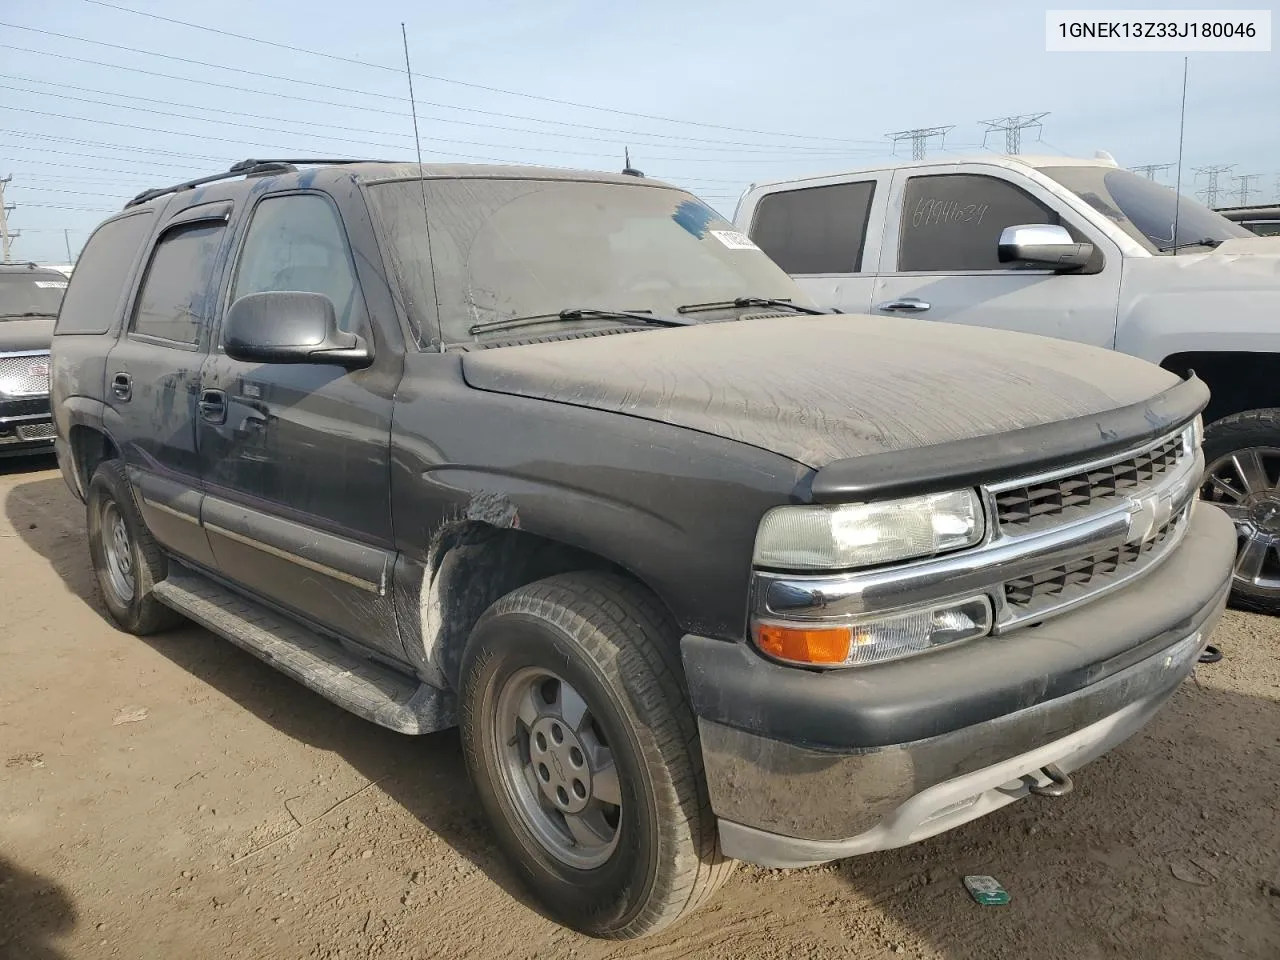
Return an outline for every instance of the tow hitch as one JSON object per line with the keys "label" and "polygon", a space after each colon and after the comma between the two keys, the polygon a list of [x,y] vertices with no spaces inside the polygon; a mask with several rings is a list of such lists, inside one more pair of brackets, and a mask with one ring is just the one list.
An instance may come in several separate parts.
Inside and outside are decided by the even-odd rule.
{"label": "tow hitch", "polygon": [[1048,764],[1040,769],[1039,773],[1048,779],[1049,783],[1041,783],[1032,775],[1028,775],[1029,785],[1029,792],[1038,796],[1056,798],[1064,796],[1071,792],[1074,785],[1069,775],[1064,772],[1055,764]]}

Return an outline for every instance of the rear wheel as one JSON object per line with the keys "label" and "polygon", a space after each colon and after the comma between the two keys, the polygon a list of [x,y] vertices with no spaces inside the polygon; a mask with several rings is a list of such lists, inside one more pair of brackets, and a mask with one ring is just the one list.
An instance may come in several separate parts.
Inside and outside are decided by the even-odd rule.
{"label": "rear wheel", "polygon": [[721,856],[703,774],[697,730],[674,655],[678,633],[657,600],[637,584],[601,573],[559,575],[515,590],[495,603],[478,621],[462,664],[461,722],[464,751],[471,775],[504,851],[529,889],[558,921],[594,936],[625,939],[653,933],[705,902],[725,881],[733,865]]}
{"label": "rear wheel", "polygon": [[1210,424],[1205,431],[1204,449],[1207,466],[1201,497],[1226,511],[1235,523],[1239,542],[1231,600],[1236,607],[1274,614],[1280,613],[1280,408],[1242,412]]}
{"label": "rear wheel", "polygon": [[86,500],[86,517],[91,560],[106,607],[119,626],[130,633],[145,635],[169,628],[181,622],[181,616],[161,603],[153,594],[154,585],[166,576],[167,562],[162,550],[151,535],[138,509],[123,466],[118,460],[109,460],[99,464],[89,484]]}

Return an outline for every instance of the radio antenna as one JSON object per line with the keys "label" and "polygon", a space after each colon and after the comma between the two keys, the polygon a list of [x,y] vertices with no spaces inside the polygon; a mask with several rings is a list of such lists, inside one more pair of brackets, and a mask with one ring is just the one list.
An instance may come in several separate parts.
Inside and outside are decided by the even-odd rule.
{"label": "radio antenna", "polygon": [[1188,64],[1189,58],[1184,56],[1184,73],[1183,77],[1177,165],[1175,195],[1175,209],[1171,242],[1173,246],[1173,255],[1177,256],[1179,247],[1178,234],[1181,195],[1180,191],[1182,171],[1184,138]]}
{"label": "radio antenna", "polygon": [[[406,27],[404,22],[401,22],[402,36],[414,134],[417,160],[419,171],[419,181],[426,245],[426,255],[432,275],[432,289],[435,289],[435,275],[434,260],[432,256],[429,219],[427,211],[427,200],[425,190],[425,181],[416,105]],[[442,340],[432,335],[431,339],[436,348],[443,351]],[[429,331],[424,330],[415,322],[420,339],[429,335]]]}

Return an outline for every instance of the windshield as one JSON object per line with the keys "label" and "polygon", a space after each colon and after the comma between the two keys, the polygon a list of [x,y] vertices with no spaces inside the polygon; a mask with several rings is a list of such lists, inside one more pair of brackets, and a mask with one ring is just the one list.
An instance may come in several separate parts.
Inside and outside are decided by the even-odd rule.
{"label": "windshield", "polygon": [[1251,236],[1248,231],[1194,200],[1183,197],[1180,204],[1175,204],[1176,192],[1147,178],[1127,170],[1106,167],[1083,166],[1039,167],[1039,171],[1073,192],[1101,214],[1114,222],[1149,250],[1158,253],[1172,253],[1174,244],[1173,227],[1177,205],[1177,245],[1194,247],[1207,240],[1212,245],[1228,239]]}
{"label": "windshield", "polygon": [[33,273],[0,273],[0,318],[32,314],[56,317],[68,280],[55,274]]}
{"label": "windshield", "polygon": [[[807,306],[810,302],[783,270],[704,203],[681,191],[654,186],[555,180],[472,179],[426,180],[431,257],[427,257],[420,181],[375,184],[368,189],[372,207],[392,247],[391,255],[409,311],[424,341],[436,308],[446,344],[496,337],[494,332],[468,333],[470,326],[508,318],[554,315],[565,309],[643,311],[671,317],[683,305],[748,297],[788,299]],[[536,331],[557,334],[575,324],[554,320]],[[600,318],[601,326],[625,321]]]}

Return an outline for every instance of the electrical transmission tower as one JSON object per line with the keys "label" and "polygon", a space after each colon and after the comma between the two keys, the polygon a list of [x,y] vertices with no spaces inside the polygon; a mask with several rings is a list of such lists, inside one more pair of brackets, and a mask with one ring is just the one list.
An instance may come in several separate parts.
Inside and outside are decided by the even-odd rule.
{"label": "electrical transmission tower", "polygon": [[8,214],[15,209],[15,205],[5,203],[4,194],[5,186],[13,179],[11,175],[0,180],[0,262],[11,262],[11,245],[13,240],[20,236],[20,231],[10,231],[8,224]]}
{"label": "electrical transmission tower", "polygon": [[894,144],[895,155],[897,144],[905,140],[910,140],[912,144],[912,156],[913,160],[925,159],[927,141],[934,136],[941,137],[945,146],[945,135],[954,128],[954,125],[926,128],[917,128],[885,134]]}
{"label": "electrical transmission tower", "polygon": [[1193,172],[1197,179],[1203,175],[1206,179],[1206,186],[1196,194],[1203,198],[1207,206],[1215,209],[1220,190],[1219,178],[1221,174],[1225,173],[1234,168],[1235,164],[1220,164],[1194,168]]}
{"label": "electrical transmission tower", "polygon": [[987,137],[992,133],[998,131],[1003,131],[1005,135],[1005,154],[1014,155],[1020,153],[1022,131],[1026,129],[1041,129],[1040,121],[1050,113],[1045,112],[1033,115],[1021,115],[1005,117],[987,121],[980,121],[988,127],[982,144],[986,146]]}
{"label": "electrical transmission tower", "polygon": [[1130,167],[1131,171],[1145,175],[1149,179],[1156,180],[1158,174],[1175,166],[1171,163],[1166,163],[1162,164],[1148,164]]}
{"label": "electrical transmission tower", "polygon": [[[1234,176],[1230,178],[1238,184],[1237,191],[1237,197],[1241,206],[1248,206],[1250,194],[1255,191],[1253,184],[1254,181],[1261,179],[1262,174],[1247,174],[1245,175]],[[1261,194],[1261,188],[1257,188],[1256,192]]]}

